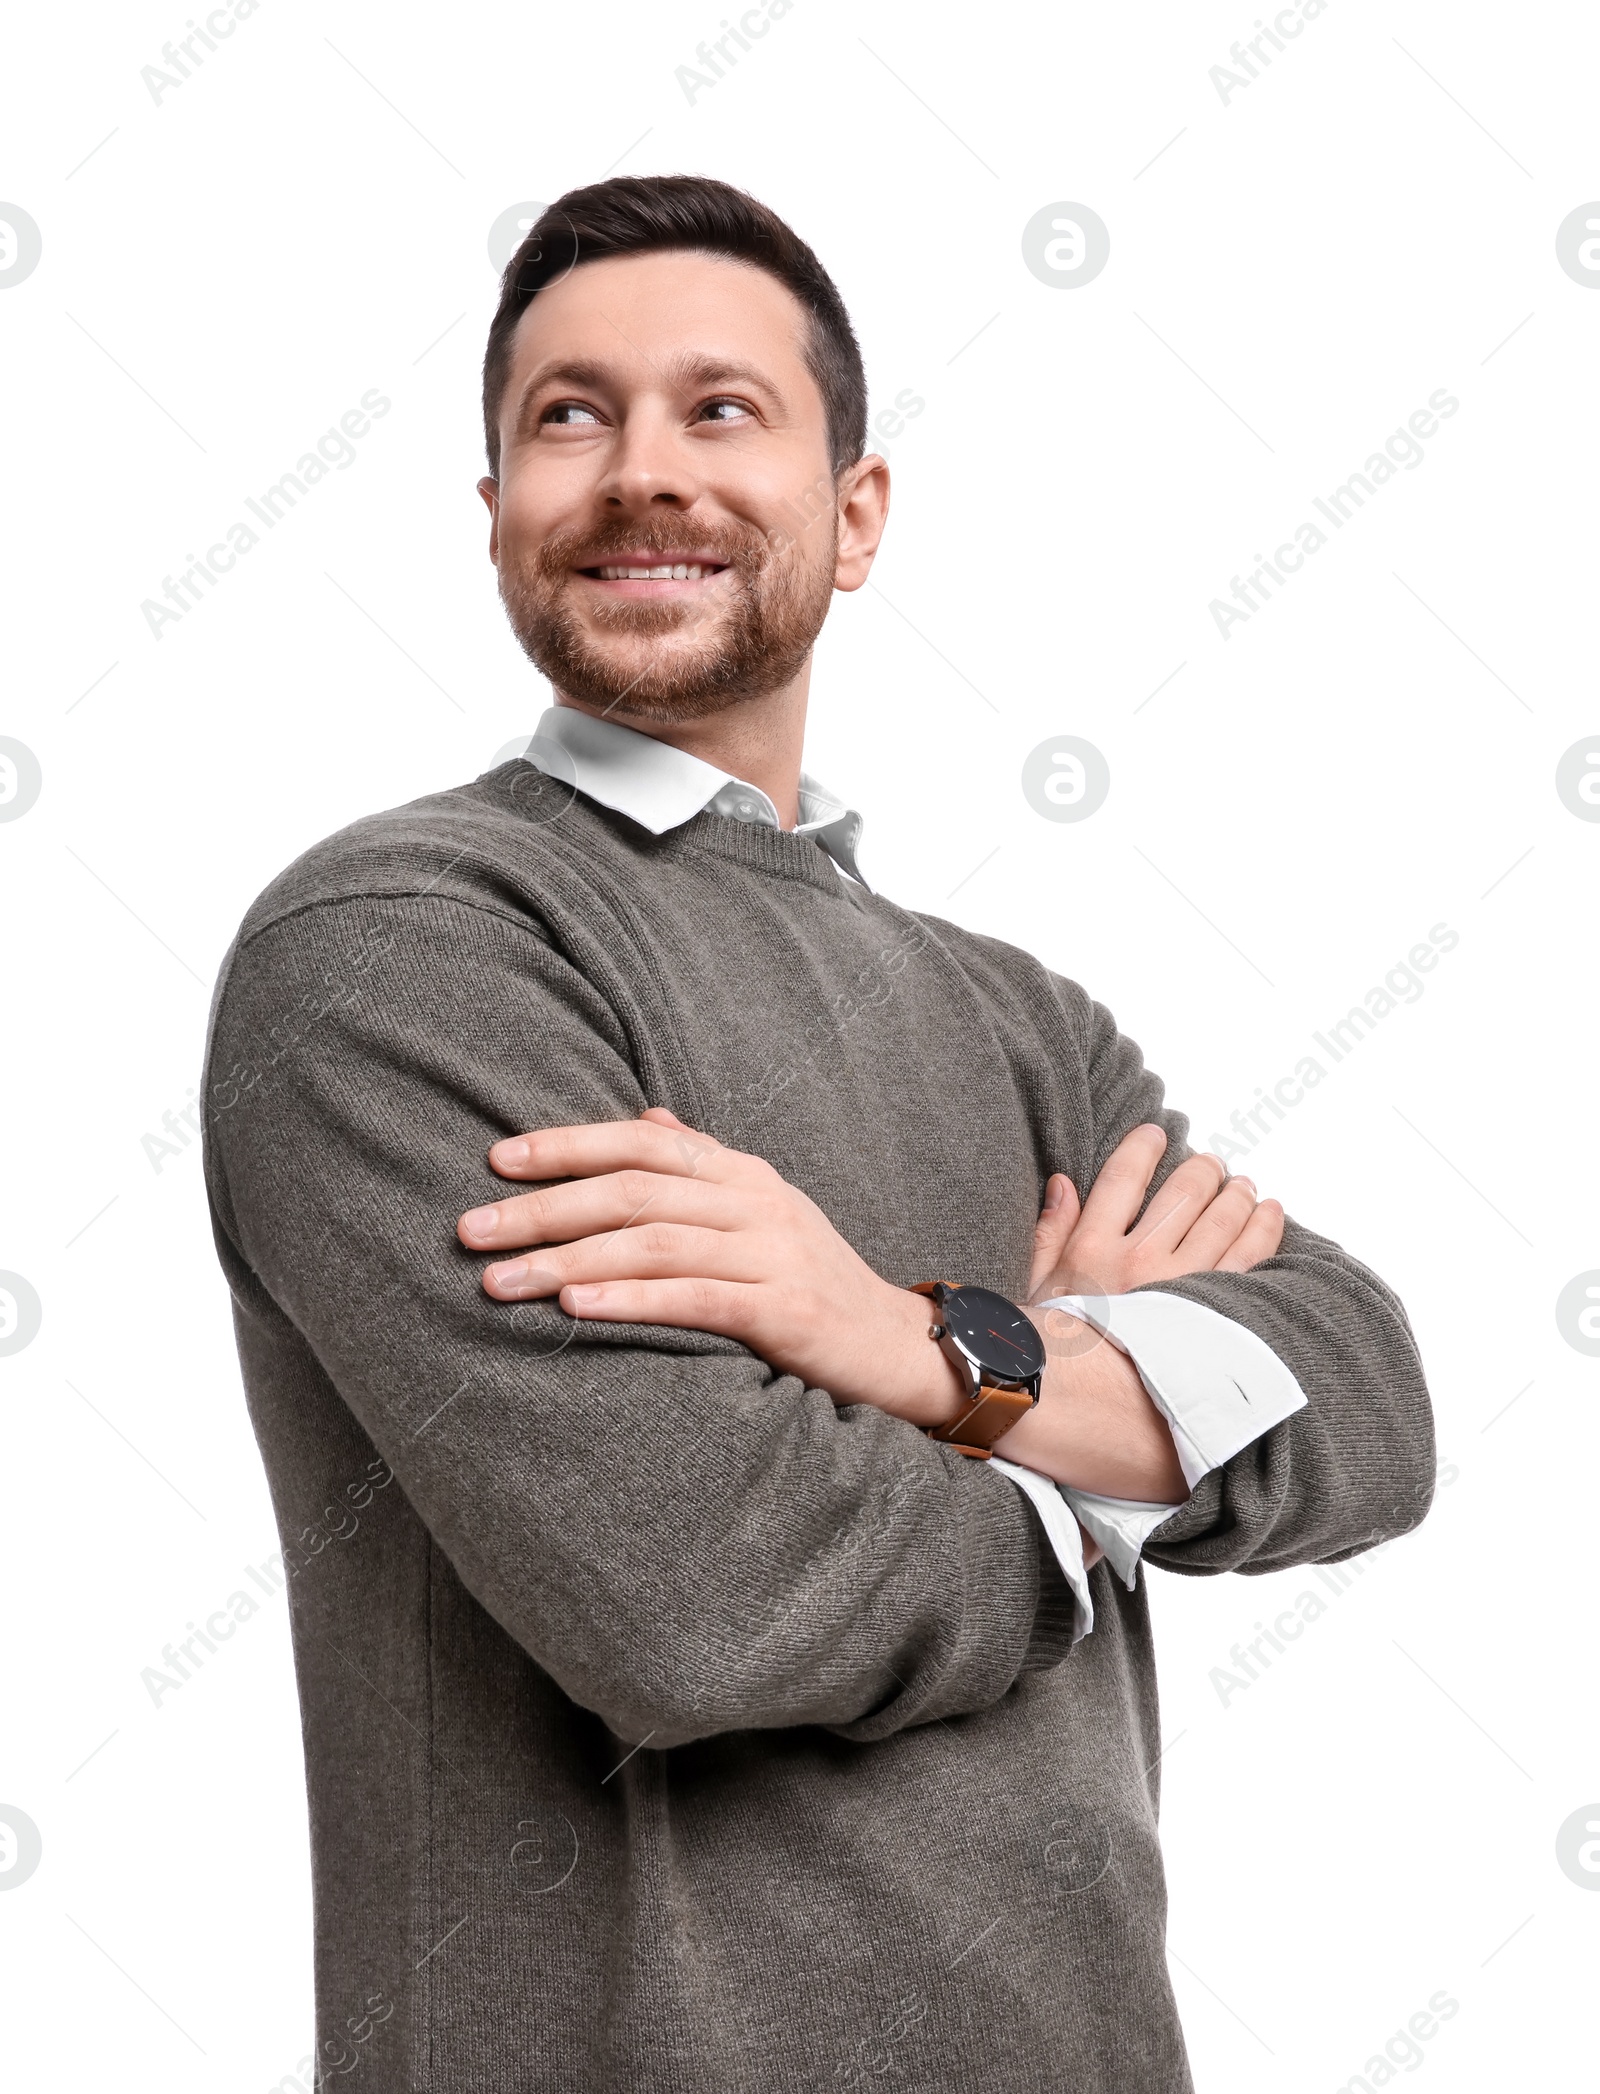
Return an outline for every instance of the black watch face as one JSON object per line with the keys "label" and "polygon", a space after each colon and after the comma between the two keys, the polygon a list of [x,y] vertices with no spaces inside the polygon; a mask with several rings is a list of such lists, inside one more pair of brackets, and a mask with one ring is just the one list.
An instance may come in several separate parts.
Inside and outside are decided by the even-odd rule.
{"label": "black watch face", "polygon": [[1036,1327],[1014,1304],[998,1293],[976,1286],[961,1286],[951,1291],[941,1310],[947,1328],[977,1363],[986,1381],[1023,1382],[1042,1372],[1046,1364],[1045,1346]]}

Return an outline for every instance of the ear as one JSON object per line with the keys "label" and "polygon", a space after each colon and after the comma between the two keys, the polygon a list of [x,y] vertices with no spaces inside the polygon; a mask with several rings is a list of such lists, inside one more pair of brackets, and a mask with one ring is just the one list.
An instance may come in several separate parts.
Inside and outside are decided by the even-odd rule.
{"label": "ear", "polygon": [[868,454],[841,474],[838,485],[839,534],[834,587],[847,592],[856,590],[865,584],[887,521],[890,486],[889,464],[880,454]]}
{"label": "ear", "polygon": [[499,483],[491,476],[483,476],[477,483],[477,489],[490,512],[491,522],[489,557],[493,563],[498,564]]}

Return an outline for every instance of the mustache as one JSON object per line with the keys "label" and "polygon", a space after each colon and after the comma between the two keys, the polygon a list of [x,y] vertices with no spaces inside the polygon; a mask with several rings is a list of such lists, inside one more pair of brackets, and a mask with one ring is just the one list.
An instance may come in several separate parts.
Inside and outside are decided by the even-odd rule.
{"label": "mustache", "polygon": [[573,569],[611,563],[620,554],[648,554],[663,564],[709,553],[717,562],[748,573],[764,565],[771,551],[766,533],[752,525],[693,526],[686,518],[662,516],[631,523],[621,519],[595,527],[551,533],[537,550],[536,563],[541,574],[554,580]]}

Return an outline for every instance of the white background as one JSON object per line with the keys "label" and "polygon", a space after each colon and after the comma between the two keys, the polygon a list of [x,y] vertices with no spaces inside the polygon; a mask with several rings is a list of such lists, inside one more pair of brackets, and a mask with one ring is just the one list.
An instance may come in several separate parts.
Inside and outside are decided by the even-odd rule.
{"label": "white background", "polygon": [[[675,73],[721,25],[719,6],[261,6],[158,103],[143,80],[184,10],[100,2],[12,21],[0,191],[43,229],[41,264],[0,297],[4,363],[6,707],[0,723],[43,767],[38,804],[0,830],[10,1028],[0,1265],[38,1290],[42,1330],[0,1364],[7,1688],[0,1798],[40,1826],[44,1860],[0,1899],[10,2083],[264,2093],[311,2049],[309,1886],[297,1705],[281,1597],[156,1708],[139,1676],[277,1545],[206,1224],[197,1151],[146,1144],[197,1085],[209,984],[245,904],[292,855],[350,818],[477,775],[547,702],[500,615],[486,548],[477,372],[496,289],[485,237],[500,212],[614,172],[708,172],[748,186],[813,242],[854,314],[878,410],[908,388],[926,404],[890,443],[895,511],[872,587],[837,602],[819,651],[809,765],[868,812],[865,869],[894,898],[1026,945],[1109,1004],[1208,1146],[1437,923],[1460,942],[1237,1169],[1374,1266],[1405,1299],[1428,1367],[1448,1481],[1423,1528],[1376,1556],[1295,1645],[1225,1702],[1212,1673],[1316,1578],[1150,1579],[1160,1646],[1173,1973],[1202,2094],[1334,2094],[1442,1987],[1459,2008],[1393,2077],[1456,2090],[1596,2084],[1583,2016],[1600,1944],[1600,1898],[1557,1866],[1558,1828],[1598,1798],[1591,1557],[1597,1363],[1559,1334],[1557,1294],[1596,1265],[1593,1110],[1595,860],[1600,834],[1556,795],[1561,753],[1600,730],[1593,647],[1597,293],[1557,267],[1556,225],[1599,192],[1593,10],[1333,1],[1226,104],[1208,74],[1254,26],[1250,2],[956,11],[801,0],[691,105]],[[1222,637],[1208,608],[1442,386],[1460,408],[1266,607]],[[153,638],[141,608],[374,386],[393,408],[201,604]],[[1091,740],[1110,764],[1110,798],[1082,824],[1042,820],[1020,793],[1024,757],[1059,733]],[[1058,200],[1089,205],[1110,227],[1110,263],[1093,283],[1061,289],[1024,268],[1022,227]]]}

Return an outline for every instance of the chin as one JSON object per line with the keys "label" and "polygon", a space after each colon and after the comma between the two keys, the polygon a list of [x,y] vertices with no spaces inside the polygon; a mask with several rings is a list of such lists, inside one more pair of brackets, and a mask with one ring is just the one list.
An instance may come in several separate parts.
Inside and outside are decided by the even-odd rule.
{"label": "chin", "polygon": [[658,671],[653,677],[629,685],[625,677],[616,682],[574,689],[570,681],[560,686],[566,694],[602,710],[607,717],[619,720],[634,719],[668,724],[706,718],[732,708],[757,694],[748,689],[732,690],[717,686],[711,688],[680,678],[667,685]]}
{"label": "chin", "polygon": [[753,617],[724,617],[688,635],[683,617],[666,606],[618,607],[625,615],[599,624],[573,616],[569,606],[527,602],[514,591],[503,591],[513,629],[525,652],[559,693],[612,719],[671,724],[707,718],[784,688],[802,671],[822,618],[792,617],[763,632]]}

